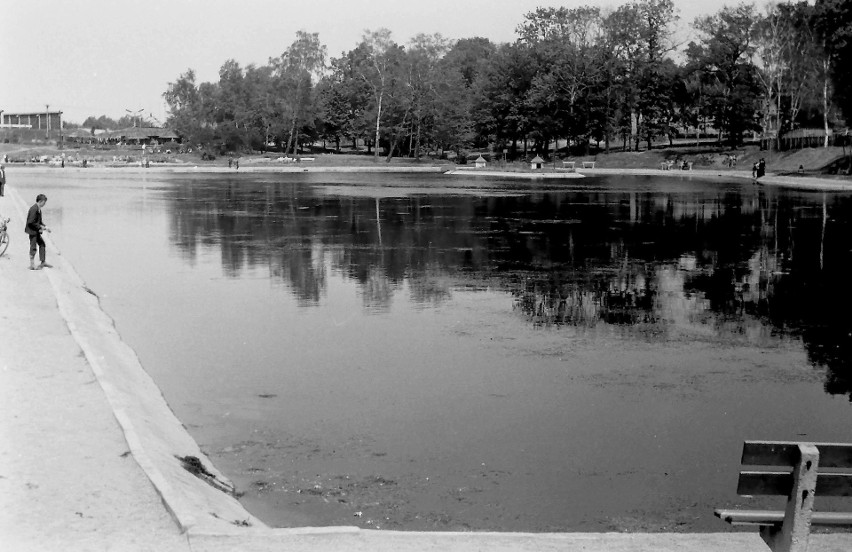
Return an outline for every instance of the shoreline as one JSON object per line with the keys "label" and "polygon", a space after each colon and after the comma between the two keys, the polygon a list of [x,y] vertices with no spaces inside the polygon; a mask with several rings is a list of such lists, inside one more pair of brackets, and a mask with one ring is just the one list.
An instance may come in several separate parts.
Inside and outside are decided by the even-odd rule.
{"label": "shoreline", "polygon": [[[97,383],[130,453],[121,455],[143,472],[163,503],[145,508],[165,507],[190,550],[231,550],[258,551],[286,549],[313,551],[349,550],[392,551],[437,550],[461,551],[487,549],[496,551],[583,550],[590,552],[672,550],[687,552],[731,552],[761,549],[764,545],[757,533],[562,533],[414,532],[367,530],[349,526],[273,530],[254,518],[231,495],[188,472],[176,456],[196,456],[226,489],[229,482],[218,473],[173,413],[131,348],[124,342],[97,298],[77,273],[70,261],[48,240],[52,268],[32,273],[25,269],[24,254],[15,252],[14,261],[4,254],[0,271],[7,284],[0,298],[3,313],[28,312],[34,297],[42,298],[45,306],[31,317],[16,316],[16,323],[0,334],[0,364],[5,372],[25,371],[33,364],[15,356],[29,349],[28,340],[50,325],[64,325],[65,331],[51,331],[39,348],[45,358],[63,358],[57,348],[80,351],[75,356],[94,380],[75,387],[56,388],[58,395],[39,404],[37,413],[49,427],[58,424],[56,409]],[[5,510],[20,509],[27,517],[17,520],[41,539],[43,526],[56,524],[55,515],[27,502],[32,492],[23,488],[13,497],[20,501]],[[61,438],[46,444],[47,451],[80,448],[90,430],[75,409],[61,415],[82,432],[81,443]],[[12,446],[20,436],[31,434],[31,420],[21,420],[8,409],[2,419],[4,435]],[[18,228],[27,206],[13,187],[0,202],[4,215],[13,217],[12,228]],[[813,537],[811,550],[831,552],[849,549],[849,536],[833,534]],[[81,489],[68,484],[68,477],[62,466],[39,477],[55,479],[55,488],[77,494]],[[112,471],[120,479],[130,467],[127,463],[86,473],[96,486]],[[105,531],[82,535],[105,550],[115,543],[116,534]],[[21,468],[2,460],[2,485],[21,479]],[[96,500],[107,501],[107,495],[122,494],[114,499],[119,503],[129,499],[128,491],[97,487]],[[73,530],[61,518],[55,535]],[[71,498],[60,493],[48,498],[60,504]],[[132,529],[139,522],[131,517],[123,521]],[[2,524],[4,542],[12,525]],[[86,514],[70,511],[71,521]],[[185,549],[177,544],[162,550]],[[66,370],[64,363],[53,369]]]}
{"label": "shoreline", "polygon": [[331,173],[426,174],[443,174],[449,176],[472,177],[478,179],[484,177],[533,180],[554,180],[617,175],[656,176],[686,179],[699,178],[748,180],[757,185],[823,191],[852,192],[852,179],[847,180],[807,176],[798,177],[768,173],[757,181],[752,177],[750,171],[701,169],[694,169],[689,171],[665,170],[650,168],[599,168],[589,169],[577,168],[574,172],[560,171],[543,172],[499,171],[457,167],[445,165],[421,166],[377,166],[369,165],[347,166],[333,166],[321,165],[309,166],[253,165],[249,163],[236,169],[218,165],[158,164],[147,168],[139,166],[91,166],[86,168],[75,166],[61,168],[56,166],[27,164],[23,165],[7,164],[7,180],[17,173],[28,174],[58,171],[79,173],[88,172],[96,174],[146,174],[150,173],[203,174],[232,174],[251,173],[274,174]]}

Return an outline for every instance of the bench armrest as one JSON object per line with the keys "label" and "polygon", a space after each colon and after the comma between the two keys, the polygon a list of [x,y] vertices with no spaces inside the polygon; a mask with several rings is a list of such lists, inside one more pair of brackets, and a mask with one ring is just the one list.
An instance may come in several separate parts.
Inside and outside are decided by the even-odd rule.
{"label": "bench armrest", "polygon": [[[734,525],[767,526],[779,526],[783,523],[785,512],[781,510],[739,510],[717,509],[713,513],[724,521]],[[852,526],[852,512],[813,512],[811,519],[811,525],[842,526]]]}

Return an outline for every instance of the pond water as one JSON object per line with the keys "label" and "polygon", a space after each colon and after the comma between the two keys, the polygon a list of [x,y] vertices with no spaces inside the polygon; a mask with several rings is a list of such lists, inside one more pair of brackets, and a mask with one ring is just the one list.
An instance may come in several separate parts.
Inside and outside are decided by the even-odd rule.
{"label": "pond water", "polygon": [[[852,414],[852,300],[848,291],[852,205],[849,195],[793,191],[687,178],[603,177],[554,184],[477,180],[431,175],[86,173],[57,171],[11,175],[10,182],[29,203],[41,191],[49,197],[44,216],[56,244],[94,291],[175,412],[216,465],[237,484],[247,509],[273,526],[335,525],[414,530],[585,531],[727,531],[728,526],[712,516],[712,508],[752,503],[735,495],[736,473],[743,439],[850,441]],[[26,264],[24,248],[15,257]]]}

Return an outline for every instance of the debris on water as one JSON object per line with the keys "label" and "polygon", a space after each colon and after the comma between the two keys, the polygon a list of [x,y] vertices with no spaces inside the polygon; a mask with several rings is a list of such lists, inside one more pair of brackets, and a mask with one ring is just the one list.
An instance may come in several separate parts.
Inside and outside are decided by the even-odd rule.
{"label": "debris on water", "polygon": [[181,462],[182,467],[197,477],[203,480],[215,488],[233,496],[237,495],[234,486],[230,483],[219,479],[205,467],[199,458],[195,456],[189,455],[183,457],[174,455]]}
{"label": "debris on water", "polygon": [[215,477],[204,466],[200,460],[194,456],[188,455],[183,457],[176,457],[183,463],[183,467],[195,475],[203,475],[209,477]]}

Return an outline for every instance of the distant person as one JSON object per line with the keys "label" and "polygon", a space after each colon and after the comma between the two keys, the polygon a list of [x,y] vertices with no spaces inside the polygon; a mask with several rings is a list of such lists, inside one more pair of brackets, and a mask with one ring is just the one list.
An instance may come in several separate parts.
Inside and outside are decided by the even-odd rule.
{"label": "distant person", "polygon": [[239,168],[239,159],[236,159],[234,162],[235,166],[235,170],[238,170]]}
{"label": "distant person", "polygon": [[757,178],[758,166],[759,166],[758,162],[755,162],[752,166],[752,178],[756,180]]}
{"label": "distant person", "polygon": [[804,174],[804,169],[803,165],[800,164],[798,168],[798,173],[800,174]]}
{"label": "distant person", "polygon": [[757,178],[761,178],[765,175],[766,163],[764,159],[765,158],[761,158],[758,163],[757,170]]}
{"label": "distant person", "polygon": [[[28,212],[25,231],[30,237],[30,270],[38,270],[44,268],[48,268],[52,266],[46,262],[46,245],[42,237],[42,233],[51,230],[43,223],[42,216],[42,208],[46,204],[47,198],[44,194],[38,194],[35,204],[31,206]],[[39,251],[40,265],[36,266],[34,262],[36,251]]]}
{"label": "distant person", "polygon": [[228,167],[231,168],[233,167],[233,161],[234,161],[232,157],[229,157],[228,163]]}
{"label": "distant person", "polygon": [[0,197],[3,197],[5,194],[6,174],[5,176],[5,165],[0,164]]}

